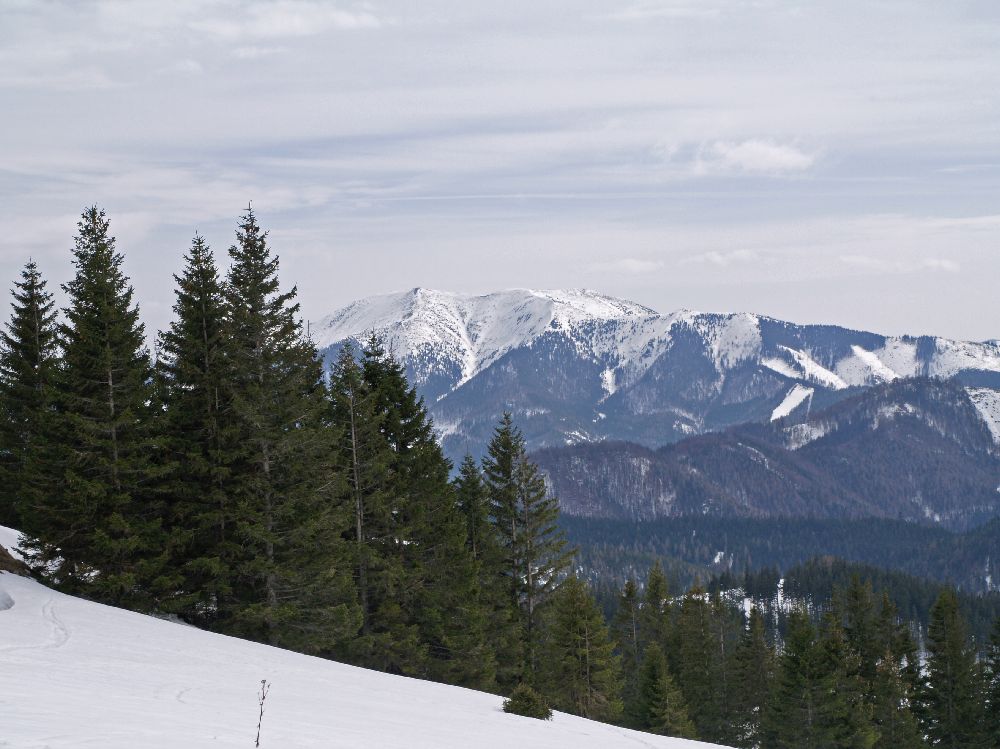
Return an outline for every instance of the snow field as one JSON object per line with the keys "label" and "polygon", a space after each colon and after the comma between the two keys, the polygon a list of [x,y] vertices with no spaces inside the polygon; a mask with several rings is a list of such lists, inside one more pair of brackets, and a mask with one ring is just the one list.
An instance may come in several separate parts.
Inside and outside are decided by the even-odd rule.
{"label": "snow field", "polygon": [[[64,595],[26,578],[0,572],[0,598],[12,604],[0,610],[0,669],[5,685],[0,694],[0,747],[26,749],[93,747],[99,749],[196,749],[202,747],[253,747],[257,723],[257,695],[262,678],[270,682],[261,735],[263,749],[333,748],[414,749],[602,749],[627,748],[694,749],[711,745],[634,732],[559,713],[549,723],[502,713],[500,696],[384,674],[229,637]],[[0,527],[0,543],[12,548],[16,532]]]}

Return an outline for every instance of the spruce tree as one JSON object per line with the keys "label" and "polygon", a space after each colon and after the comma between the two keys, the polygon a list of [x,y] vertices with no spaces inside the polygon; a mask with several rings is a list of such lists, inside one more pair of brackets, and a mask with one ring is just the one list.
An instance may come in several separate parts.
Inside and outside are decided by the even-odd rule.
{"label": "spruce tree", "polygon": [[719,675],[721,665],[712,631],[711,610],[704,589],[695,587],[684,596],[678,612],[675,635],[677,642],[677,673],[689,712],[700,737],[709,740],[717,740],[721,721],[720,689],[722,681]]}
{"label": "spruce tree", "polygon": [[761,721],[767,702],[774,676],[774,651],[767,639],[764,617],[760,609],[754,605],[750,612],[747,626],[740,639],[735,651],[733,668],[734,684],[733,702],[735,738],[737,744],[742,747],[756,747],[760,744]]}
{"label": "spruce tree", "polygon": [[818,749],[824,746],[819,712],[827,695],[822,681],[821,658],[816,642],[816,631],[804,609],[795,609],[788,615],[788,627],[779,661],[774,686],[762,720],[762,746],[775,749]]}
{"label": "spruce tree", "polygon": [[360,605],[360,635],[352,644],[352,658],[365,665],[378,665],[385,669],[389,665],[375,653],[383,648],[377,645],[380,634],[372,617],[390,580],[402,576],[391,553],[392,515],[388,478],[392,457],[390,449],[380,430],[381,417],[376,408],[375,399],[364,380],[354,347],[349,341],[341,350],[331,372],[330,382],[332,419],[339,437],[335,445],[338,461],[346,476],[344,487],[347,503],[351,511],[351,526],[348,534],[353,551],[352,557],[354,578]]}
{"label": "spruce tree", "polygon": [[349,523],[349,509],[342,500],[341,476],[335,469],[334,435],[327,421],[328,407],[320,363],[314,346],[302,334],[295,288],[282,292],[278,278],[278,264],[252,211],[248,209],[237,230],[237,243],[229,249],[232,262],[225,288],[227,353],[229,360],[226,398],[232,413],[232,442],[239,450],[228,459],[228,481],[235,510],[234,529],[244,552],[234,575],[228,631],[269,643],[311,652],[329,652],[357,630],[358,619],[346,545],[341,538]]}
{"label": "spruce tree", "polygon": [[624,714],[626,722],[633,725],[637,723],[637,697],[639,666],[641,662],[639,648],[639,597],[635,580],[629,577],[618,597],[616,610],[612,625],[612,632],[620,659],[623,681],[622,696],[624,707]]}
{"label": "spruce tree", "polygon": [[1000,617],[998,617],[992,630],[984,662],[985,690],[985,716],[984,727],[985,745],[991,749],[1000,748]]}
{"label": "spruce tree", "polygon": [[381,416],[380,429],[391,450],[392,460],[389,476],[394,504],[391,517],[393,524],[393,556],[402,560],[404,577],[391,602],[417,629],[421,643],[428,648],[427,677],[469,686],[490,687],[494,678],[493,653],[485,641],[486,611],[480,602],[477,565],[473,554],[466,547],[466,522],[459,510],[449,478],[451,466],[437,442],[425,406],[405,377],[403,367],[385,348],[379,338],[372,336],[363,352],[362,373]]}
{"label": "spruce tree", "polygon": [[666,658],[659,644],[653,641],[645,650],[638,677],[637,696],[637,708],[635,714],[636,727],[655,733],[669,736],[692,739],[697,738],[696,728],[689,717],[682,691],[677,687],[669,671]]}
{"label": "spruce tree", "polygon": [[958,598],[951,589],[942,592],[932,608],[927,637],[927,653],[924,682],[919,693],[919,714],[923,730],[931,745],[952,749],[977,747],[982,717],[975,651],[967,641],[966,627],[958,608]]}
{"label": "spruce tree", "polygon": [[817,732],[821,745],[840,747],[847,749],[870,749],[878,737],[874,725],[870,696],[871,684],[861,677],[860,657],[849,648],[846,635],[836,611],[831,611],[824,617],[817,648],[819,658],[817,678],[823,695],[819,705],[817,725]]}
{"label": "spruce tree", "polygon": [[174,320],[160,338],[158,370],[163,385],[164,417],[162,421],[168,468],[166,483],[170,499],[167,520],[170,532],[171,565],[179,578],[177,597],[169,606],[189,620],[208,625],[224,621],[230,615],[229,601],[235,570],[242,558],[241,543],[235,532],[235,507],[229,480],[232,463],[241,450],[235,444],[229,384],[231,376],[226,329],[228,314],[222,283],[212,253],[202,237],[196,235],[184,259],[185,265],[180,275],[175,275]]}
{"label": "spruce tree", "polygon": [[551,602],[551,616],[544,655],[544,674],[545,692],[557,708],[587,718],[609,722],[617,719],[622,711],[619,659],[614,653],[614,645],[600,609],[584,582],[573,575],[563,582]]}
{"label": "spruce tree", "polygon": [[870,687],[874,724],[879,736],[875,745],[877,749],[906,748],[924,746],[914,709],[920,668],[917,650],[907,626],[899,621],[896,608],[889,598],[887,593],[883,593],[876,617],[875,625],[877,646],[881,652],[873,682]]}
{"label": "spruce tree", "polygon": [[517,615],[508,595],[504,575],[503,553],[496,529],[490,519],[489,497],[479,467],[470,455],[466,455],[453,482],[458,508],[466,522],[466,545],[478,567],[478,590],[479,600],[486,618],[486,640],[491,646],[496,657],[496,679],[499,687],[506,692],[515,682],[520,674],[519,639],[517,635]]}
{"label": "spruce tree", "polygon": [[92,207],[83,211],[73,253],[74,279],[63,287],[70,301],[60,331],[64,353],[56,387],[58,417],[54,430],[65,459],[59,490],[40,502],[44,522],[30,548],[32,561],[65,589],[114,603],[149,607],[162,586],[161,575],[165,560],[165,542],[162,526],[163,508],[156,491],[158,446],[153,427],[151,365],[131,287],[122,270],[123,256],[117,252],[104,212]]}
{"label": "spruce tree", "polygon": [[41,518],[41,503],[55,488],[51,478],[56,469],[51,460],[53,386],[58,364],[58,343],[54,304],[36,264],[28,261],[12,293],[12,317],[0,335],[0,524],[19,529],[29,534],[43,531],[36,526]]}
{"label": "spruce tree", "polygon": [[537,466],[528,459],[523,436],[514,425],[510,414],[506,412],[494,433],[483,461],[483,470],[491,507],[491,517],[499,536],[503,555],[504,573],[512,606],[520,613],[521,640],[524,654],[524,679],[533,680],[537,665],[540,634],[540,609],[556,587],[573,554],[567,547],[563,534],[557,527],[558,501],[549,495]]}
{"label": "spruce tree", "polygon": [[658,559],[648,571],[638,618],[638,642],[640,656],[650,644],[656,643],[665,649],[671,642],[669,623],[670,615],[669,588],[661,563]]}
{"label": "spruce tree", "polygon": [[874,727],[877,733],[877,738],[874,745],[875,749],[918,749],[924,745],[919,725],[911,708],[914,700],[914,695],[903,669],[892,653],[887,651],[877,665],[875,678],[871,687]]}

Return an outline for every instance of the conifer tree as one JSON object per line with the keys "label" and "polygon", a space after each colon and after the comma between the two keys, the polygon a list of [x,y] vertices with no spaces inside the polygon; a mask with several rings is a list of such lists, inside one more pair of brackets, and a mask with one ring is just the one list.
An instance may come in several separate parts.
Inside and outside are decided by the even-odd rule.
{"label": "conifer tree", "polygon": [[60,330],[64,355],[55,390],[59,416],[55,428],[66,460],[60,490],[42,501],[41,514],[45,520],[30,548],[35,565],[48,568],[50,577],[68,590],[82,592],[106,602],[147,606],[159,588],[165,557],[162,524],[163,509],[155,491],[158,446],[153,429],[151,369],[138,309],[133,303],[133,291],[122,270],[123,256],[117,252],[104,212],[92,207],[83,211],[73,253],[75,278],[63,287],[70,301]]}
{"label": "conifer tree", "polygon": [[819,714],[825,695],[815,629],[804,609],[794,609],[788,616],[788,627],[779,661],[774,687],[762,720],[762,746],[775,749],[819,749],[823,744]]}
{"label": "conifer tree", "polygon": [[453,483],[458,506],[466,524],[466,546],[477,564],[479,600],[486,618],[486,640],[494,651],[496,663],[496,679],[500,688],[506,692],[520,675],[520,646],[517,630],[517,612],[512,606],[505,582],[503,556],[497,531],[490,518],[489,498],[479,467],[471,456],[467,455],[460,466],[459,472]]}
{"label": "conifer tree", "polygon": [[637,707],[635,716],[637,727],[651,732],[669,736],[692,739],[698,737],[694,724],[690,719],[682,692],[676,685],[669,671],[666,658],[659,644],[653,641],[646,648],[640,669],[638,679]]}
{"label": "conifer tree", "polygon": [[924,745],[919,726],[911,708],[914,698],[913,693],[903,669],[893,654],[887,651],[877,665],[876,675],[871,687],[872,697],[874,727],[878,735],[874,745],[876,749],[918,749]]}
{"label": "conifer tree", "polygon": [[167,520],[171,536],[172,565],[179,578],[177,599],[170,606],[191,621],[207,624],[224,621],[230,615],[229,602],[235,571],[241,560],[240,540],[235,533],[235,507],[229,480],[232,463],[240,448],[233,444],[234,430],[228,383],[231,377],[226,330],[228,314],[223,288],[212,252],[202,237],[196,235],[184,259],[185,265],[180,275],[175,275],[174,320],[160,338],[158,369],[162,385],[165,414],[162,427],[168,463],[167,488],[170,498]]}
{"label": "conifer tree", "polygon": [[458,474],[453,482],[458,506],[466,524],[466,545],[473,557],[479,561],[489,557],[494,551],[498,551],[498,543],[493,526],[490,522],[488,497],[478,465],[471,455],[466,454],[459,468]]}
{"label": "conifer tree", "polygon": [[612,624],[612,635],[616,643],[621,665],[623,683],[622,692],[625,720],[630,724],[637,724],[636,711],[639,667],[641,662],[639,647],[639,622],[640,602],[635,580],[629,577],[618,597],[616,612]]}
{"label": "conifer tree", "polygon": [[227,353],[230,365],[226,397],[233,415],[233,444],[240,448],[229,460],[229,482],[235,508],[235,530],[245,552],[236,571],[231,599],[234,611],[226,630],[252,638],[309,652],[330,651],[355,631],[358,621],[346,545],[340,542],[349,522],[348,508],[341,502],[340,477],[334,466],[333,434],[326,420],[328,408],[320,364],[314,346],[303,337],[295,289],[281,291],[278,278],[278,264],[252,211],[248,209],[237,230],[237,243],[229,249],[232,262],[225,288]]}
{"label": "conifer tree", "polygon": [[672,644],[669,630],[670,608],[668,583],[661,564],[658,559],[648,572],[638,619],[638,640],[640,656],[650,644],[657,643],[662,648],[666,648],[668,644]]}
{"label": "conifer tree", "polygon": [[843,629],[847,648],[854,654],[858,667],[858,675],[865,683],[870,684],[874,681],[878,663],[882,654],[879,641],[877,615],[872,588],[870,581],[862,582],[858,575],[854,575],[846,590],[836,592],[835,597],[838,608],[842,611]]}
{"label": "conifer tree", "polygon": [[551,616],[544,656],[544,680],[547,686],[546,693],[552,700],[555,707],[587,718],[609,722],[617,719],[622,711],[619,659],[614,653],[614,645],[599,607],[583,581],[572,575],[562,583],[551,602]]}
{"label": "conifer tree", "polygon": [[767,702],[774,676],[774,651],[767,639],[764,617],[759,608],[755,606],[750,611],[747,627],[740,639],[734,654],[733,674],[734,678],[733,707],[735,716],[734,723],[736,744],[743,747],[757,747],[760,742],[761,721]]}
{"label": "conifer tree", "polygon": [[721,664],[717,655],[712,631],[711,612],[705,591],[696,586],[684,596],[678,612],[675,635],[677,642],[677,673],[689,712],[700,737],[709,740],[719,739],[720,724],[722,719],[720,690],[722,681],[719,675]]}
{"label": "conifer tree", "polygon": [[391,571],[388,566],[396,562],[390,553],[392,510],[388,485],[388,474],[392,459],[390,448],[380,429],[382,416],[378,413],[374,398],[363,378],[354,347],[349,341],[342,348],[332,370],[330,381],[332,419],[340,437],[337,441],[338,462],[346,474],[345,491],[352,518],[349,535],[353,548],[353,570],[359,598],[361,619],[360,636],[353,644],[355,658],[366,664],[374,664],[378,633],[372,617],[379,604],[379,591],[385,590],[389,579],[402,577],[400,570]]}
{"label": "conifer tree", "polygon": [[0,332],[0,475],[0,524],[19,529],[32,536],[41,517],[41,501],[55,489],[50,476],[57,470],[51,461],[53,386],[58,364],[58,345],[54,306],[51,293],[46,291],[46,284],[34,262],[28,261],[12,293],[12,315],[4,330]]}
{"label": "conifer tree", "polygon": [[424,405],[406,380],[403,369],[376,337],[371,337],[358,361],[352,345],[342,349],[331,378],[333,417],[341,432],[339,455],[347,476],[347,500],[353,511],[352,541],[356,579],[363,616],[361,633],[351,649],[355,661],[388,671],[427,677],[468,686],[491,688],[495,678],[494,656],[486,640],[487,610],[480,594],[477,560],[467,545],[466,523],[448,478],[450,466],[437,443]]}
{"label": "conifer tree", "polygon": [[877,733],[874,726],[871,701],[867,693],[872,686],[862,678],[860,658],[848,645],[846,633],[836,612],[831,610],[824,618],[817,649],[819,669],[817,675],[823,698],[819,704],[817,731],[821,744],[852,749],[870,749],[876,741]]}
{"label": "conifer tree", "polygon": [[965,624],[958,609],[958,599],[953,590],[944,590],[932,608],[927,637],[926,675],[919,694],[919,714],[923,730],[932,746],[939,746],[947,749],[970,748],[977,746],[982,717],[975,652],[967,640]]}
{"label": "conifer tree", "polygon": [[536,672],[540,634],[539,610],[556,587],[572,556],[562,533],[557,527],[558,501],[548,495],[544,481],[535,465],[527,457],[524,438],[514,425],[510,414],[506,413],[496,429],[483,462],[483,470],[491,507],[491,516],[500,540],[507,584],[512,605],[520,613],[521,641],[523,645],[525,678],[530,682]]}
{"label": "conifer tree", "polygon": [[998,617],[992,630],[984,662],[985,690],[985,716],[984,727],[985,745],[991,749],[1000,748],[1000,617]]}

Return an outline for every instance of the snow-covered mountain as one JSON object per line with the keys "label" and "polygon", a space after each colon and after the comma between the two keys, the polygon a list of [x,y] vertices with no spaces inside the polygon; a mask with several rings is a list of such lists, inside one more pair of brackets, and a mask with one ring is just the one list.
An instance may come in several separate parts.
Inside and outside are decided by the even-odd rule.
{"label": "snow-covered mountain", "polygon": [[347,340],[363,341],[373,331],[385,339],[425,398],[447,450],[453,455],[480,450],[502,410],[512,410],[533,447],[623,438],[653,447],[746,421],[780,418],[829,404],[851,392],[901,378],[923,376],[959,379],[978,393],[974,398],[987,420],[997,418],[993,388],[1000,388],[1000,342],[969,343],[928,336],[894,337],[824,325],[797,325],[754,314],[658,313],[641,305],[586,290],[551,291],[513,290],[479,296],[415,289],[358,301],[312,325],[313,340],[330,357]]}
{"label": "snow-covered mountain", "polygon": [[[0,572],[0,672],[5,683],[0,700],[0,746],[24,748],[99,747],[103,749],[188,749],[254,746],[258,717],[256,693],[263,678],[270,682],[260,734],[263,749],[343,748],[464,749],[472,745],[484,749],[603,749],[641,747],[668,749],[708,749],[709,744],[644,734],[558,713],[548,722],[504,714],[499,696],[371,671],[216,634],[57,593],[29,579]],[[14,547],[16,533],[0,527],[0,543]]]}

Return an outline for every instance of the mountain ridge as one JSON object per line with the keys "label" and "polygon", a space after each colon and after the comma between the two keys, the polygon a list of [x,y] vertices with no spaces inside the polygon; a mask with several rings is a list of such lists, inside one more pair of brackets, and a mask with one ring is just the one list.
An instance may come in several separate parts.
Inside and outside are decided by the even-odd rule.
{"label": "mountain ridge", "polygon": [[[585,289],[557,290],[516,289],[474,296],[419,288],[359,300],[310,326],[315,342],[329,362],[346,340],[362,344],[370,333],[378,334],[399,359],[425,401],[447,452],[455,459],[466,451],[479,454],[501,412],[511,410],[533,448],[619,438],[654,447],[748,421],[767,421],[797,409],[820,408],[859,389],[913,377],[958,378],[969,386],[987,390],[1000,389],[1000,344],[994,341],[970,342],[931,336],[889,336],[830,325],[799,325],[752,313],[706,313],[683,310],[663,315],[646,306]],[[982,395],[984,419],[997,412],[991,395]]]}

